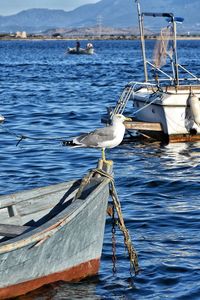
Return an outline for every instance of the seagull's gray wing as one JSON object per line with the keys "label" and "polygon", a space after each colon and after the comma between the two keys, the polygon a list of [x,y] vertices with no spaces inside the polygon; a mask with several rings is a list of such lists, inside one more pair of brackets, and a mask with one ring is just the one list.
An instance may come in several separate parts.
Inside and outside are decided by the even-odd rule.
{"label": "seagull's gray wing", "polygon": [[87,147],[101,147],[101,144],[106,141],[109,141],[115,138],[113,126],[110,126],[108,127],[97,129],[89,133],[85,134],[83,134],[73,140],[74,143],[78,143],[80,146]]}

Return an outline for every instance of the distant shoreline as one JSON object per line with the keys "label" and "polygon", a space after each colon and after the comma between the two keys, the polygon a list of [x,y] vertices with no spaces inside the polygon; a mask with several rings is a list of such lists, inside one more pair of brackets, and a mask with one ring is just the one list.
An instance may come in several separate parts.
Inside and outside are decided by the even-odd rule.
{"label": "distant shoreline", "polygon": [[[140,37],[135,35],[131,36],[127,35],[115,35],[95,36],[79,36],[63,37],[57,36],[59,37],[43,36],[29,36],[25,38],[15,37],[7,35],[0,35],[0,41],[18,41],[16,40],[25,41],[30,40],[43,41],[47,40],[54,41],[62,41],[62,40],[66,41],[85,40],[134,40],[140,40]],[[176,40],[200,40],[200,35],[178,35]],[[158,39],[158,36],[145,36],[145,40],[153,40]]]}

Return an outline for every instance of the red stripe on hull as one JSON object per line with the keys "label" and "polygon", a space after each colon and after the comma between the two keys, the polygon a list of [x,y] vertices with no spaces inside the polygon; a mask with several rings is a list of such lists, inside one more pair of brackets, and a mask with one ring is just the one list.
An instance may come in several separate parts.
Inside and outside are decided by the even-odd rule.
{"label": "red stripe on hull", "polygon": [[64,271],[56,273],[40,278],[18,284],[3,288],[0,289],[0,299],[6,299],[22,295],[34,290],[44,285],[58,281],[75,282],[77,282],[84,278],[97,274],[99,269],[100,261],[99,259],[95,259],[84,263],[83,263],[75,267],[73,267]]}

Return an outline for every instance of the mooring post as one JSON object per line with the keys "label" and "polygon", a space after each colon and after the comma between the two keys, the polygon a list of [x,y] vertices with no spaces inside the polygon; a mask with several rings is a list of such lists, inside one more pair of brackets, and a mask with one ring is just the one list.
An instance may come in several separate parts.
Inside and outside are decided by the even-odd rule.
{"label": "mooring post", "polygon": [[[113,171],[113,161],[111,160],[106,160],[106,161],[102,159],[99,159],[98,162],[98,167],[97,165],[98,169],[99,169],[111,175]],[[100,176],[99,173],[98,176]]]}

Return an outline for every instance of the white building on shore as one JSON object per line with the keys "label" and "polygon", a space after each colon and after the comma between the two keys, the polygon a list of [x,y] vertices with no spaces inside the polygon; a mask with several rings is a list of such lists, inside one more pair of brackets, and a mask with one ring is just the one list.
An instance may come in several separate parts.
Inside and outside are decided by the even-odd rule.
{"label": "white building on shore", "polygon": [[17,31],[16,34],[15,38],[16,37],[17,38],[21,38],[26,39],[27,37],[27,33],[25,31],[21,32]]}

